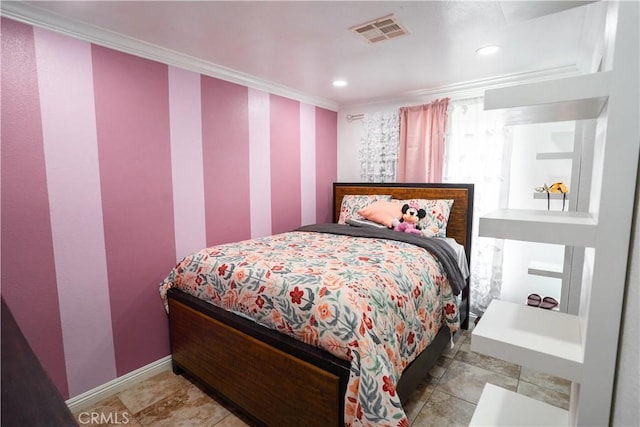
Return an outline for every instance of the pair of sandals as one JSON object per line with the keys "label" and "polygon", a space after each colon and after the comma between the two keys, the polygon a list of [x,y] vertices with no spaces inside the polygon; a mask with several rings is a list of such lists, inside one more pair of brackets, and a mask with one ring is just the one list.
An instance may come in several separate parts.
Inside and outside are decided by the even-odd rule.
{"label": "pair of sandals", "polygon": [[551,297],[545,297],[543,298],[537,294],[533,293],[527,296],[527,306],[537,307],[550,310],[554,308],[558,305],[558,301]]}

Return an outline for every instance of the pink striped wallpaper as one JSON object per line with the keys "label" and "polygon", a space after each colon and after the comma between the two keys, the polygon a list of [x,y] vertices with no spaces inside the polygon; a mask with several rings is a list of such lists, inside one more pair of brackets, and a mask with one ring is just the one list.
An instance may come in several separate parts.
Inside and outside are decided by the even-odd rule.
{"label": "pink striped wallpaper", "polygon": [[1,291],[18,324],[27,336],[34,351],[40,358],[45,368],[63,396],[69,394],[56,277],[56,271],[45,163],[41,114],[33,30],[29,27],[3,19],[1,35],[2,60],[1,75],[1,159],[0,170],[1,218]]}
{"label": "pink striped wallpaper", "polygon": [[180,257],[200,247],[289,230],[304,223],[331,221],[331,185],[337,176],[336,112],[108,49],[2,18],[1,229],[2,294],[43,365],[65,398],[73,397],[170,354],[166,317],[158,293],[158,284]]}
{"label": "pink striped wallpaper", "polygon": [[[57,287],[70,395],[77,394],[76,385],[85,382],[104,383],[117,374],[113,354],[113,332],[110,320],[109,289],[104,235],[96,127],[90,45],[57,34],[36,29],[35,43],[42,122],[49,205],[53,237]],[[104,369],[89,372],[75,368],[89,358]],[[60,99],[65,99],[65,108],[59,108]],[[56,49],[62,42],[66,46],[64,50]],[[80,65],[70,69],[69,64]],[[84,325],[81,329],[76,327],[79,323]],[[92,347],[86,342],[96,342]],[[95,337],[104,337],[98,342]],[[71,121],[75,126],[68,126]]]}
{"label": "pink striped wallpaper", "polygon": [[248,88],[232,83],[204,76],[201,80],[202,94],[202,107],[205,201],[207,246],[237,240],[250,238],[249,181]]}
{"label": "pink striped wallpaper", "polygon": [[277,96],[271,95],[270,100],[270,153],[271,181],[271,206],[272,232],[279,233],[292,229],[301,223],[301,207],[300,164],[300,125],[299,102]]}
{"label": "pink striped wallpaper", "polygon": [[136,326],[113,328],[113,337],[117,374],[122,375],[169,353],[166,316],[153,304],[147,304],[154,299],[154,284],[163,278],[163,267],[175,262],[169,126],[168,71],[164,65],[93,45],[92,58],[97,138],[110,304],[112,319],[118,319],[119,324]]}

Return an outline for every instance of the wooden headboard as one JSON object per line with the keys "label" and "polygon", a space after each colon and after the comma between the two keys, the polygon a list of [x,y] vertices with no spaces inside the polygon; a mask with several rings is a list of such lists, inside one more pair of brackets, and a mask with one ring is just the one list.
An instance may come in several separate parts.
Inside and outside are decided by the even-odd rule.
{"label": "wooden headboard", "polygon": [[453,238],[459,243],[465,246],[465,251],[469,259],[471,251],[471,235],[473,216],[473,198],[474,184],[468,184],[397,183],[333,183],[334,209],[333,223],[338,221],[343,195],[368,195],[381,194],[390,195],[395,199],[404,200],[417,198],[422,199],[454,199],[447,227],[447,236]]}

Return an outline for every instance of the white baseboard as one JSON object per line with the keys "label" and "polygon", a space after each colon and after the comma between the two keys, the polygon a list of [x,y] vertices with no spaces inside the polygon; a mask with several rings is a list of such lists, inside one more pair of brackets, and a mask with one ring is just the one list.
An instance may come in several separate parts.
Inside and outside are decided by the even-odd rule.
{"label": "white baseboard", "polygon": [[66,403],[73,414],[91,406],[104,399],[112,396],[149,378],[163,372],[171,369],[171,355],[169,355],[129,373],[114,379],[102,385],[81,394],[66,401]]}

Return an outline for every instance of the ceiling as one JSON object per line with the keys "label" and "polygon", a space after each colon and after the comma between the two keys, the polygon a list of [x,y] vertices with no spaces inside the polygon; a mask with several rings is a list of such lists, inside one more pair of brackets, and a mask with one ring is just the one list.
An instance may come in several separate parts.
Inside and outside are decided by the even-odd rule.
{"label": "ceiling", "polygon": [[[195,71],[242,82],[250,86],[263,87],[303,96],[335,109],[374,102],[426,90],[437,91],[470,83],[491,81],[562,69],[575,69],[580,60],[587,2],[573,1],[230,1],[76,1],[12,2],[2,1],[3,15],[79,36],[95,43],[126,47],[131,52],[157,52],[152,55],[140,55],[175,64],[192,64]],[[411,34],[371,44],[351,32],[349,28],[392,13]],[[501,45],[501,50],[493,56],[480,56],[475,53],[476,48],[492,44]],[[332,81],[337,78],[348,80],[348,86],[341,88],[332,87]]]}

